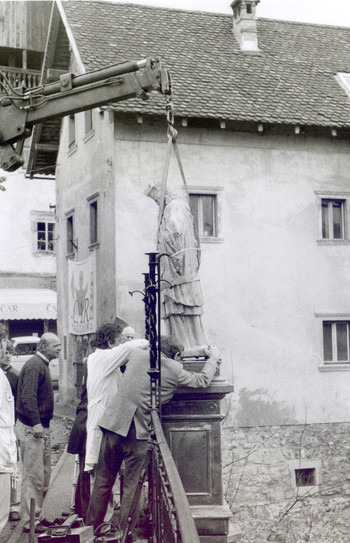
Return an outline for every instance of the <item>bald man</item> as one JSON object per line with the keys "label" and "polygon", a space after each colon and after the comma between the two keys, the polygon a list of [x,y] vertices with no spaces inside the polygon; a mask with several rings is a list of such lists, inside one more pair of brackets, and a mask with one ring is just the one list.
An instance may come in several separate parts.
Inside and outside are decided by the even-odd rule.
{"label": "bald man", "polygon": [[124,343],[132,340],[135,339],[136,335],[136,333],[134,329],[130,326],[128,326],[124,328],[122,332],[122,337],[121,342]]}
{"label": "bald man", "polygon": [[49,486],[51,466],[50,422],[53,416],[53,409],[54,405],[53,390],[49,368],[50,361],[59,357],[61,346],[58,336],[52,333],[45,333],[41,337],[37,347],[37,353],[25,363],[18,378],[16,409],[17,420],[16,427],[21,446],[22,464],[22,500],[24,504],[24,521],[23,532],[29,532],[30,505],[31,498],[35,498],[35,533],[43,533],[47,528],[48,524],[42,517],[42,507],[44,498]]}

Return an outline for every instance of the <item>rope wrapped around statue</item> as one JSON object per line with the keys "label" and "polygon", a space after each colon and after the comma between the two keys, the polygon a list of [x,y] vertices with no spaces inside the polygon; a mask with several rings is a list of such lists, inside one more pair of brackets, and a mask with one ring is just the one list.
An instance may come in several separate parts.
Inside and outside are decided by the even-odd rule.
{"label": "rope wrapped around statue", "polygon": [[[164,198],[164,206],[159,226],[158,237],[158,245],[157,249],[159,253],[167,253],[169,257],[163,256],[161,260],[162,316],[164,321],[165,333],[172,334],[181,339],[186,348],[207,344],[204,334],[201,319],[203,312],[203,297],[198,273],[200,265],[200,246],[195,226],[193,215],[190,208],[188,194],[178,195],[165,191]],[[152,185],[144,192],[159,205],[161,189],[159,185]]]}

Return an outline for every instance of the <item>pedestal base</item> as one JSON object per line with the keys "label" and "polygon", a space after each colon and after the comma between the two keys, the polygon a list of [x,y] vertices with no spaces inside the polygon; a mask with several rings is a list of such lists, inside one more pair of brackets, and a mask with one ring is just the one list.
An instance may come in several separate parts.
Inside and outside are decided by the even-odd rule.
{"label": "pedestal base", "polygon": [[[163,406],[162,423],[165,435],[184,487],[195,522],[201,543],[227,543],[239,540],[230,538],[230,519],[232,515],[223,498],[221,444],[221,424],[222,416],[220,408],[220,401],[224,396],[232,391],[233,386],[218,376],[212,382],[210,386],[205,389],[177,389],[172,401]],[[190,367],[192,371],[198,369]]]}
{"label": "pedestal base", "polygon": [[238,539],[229,539],[230,535],[230,518],[232,517],[232,513],[226,504],[225,505],[203,506],[191,506],[191,510],[196,526],[201,543],[228,543],[231,541],[238,541]]}

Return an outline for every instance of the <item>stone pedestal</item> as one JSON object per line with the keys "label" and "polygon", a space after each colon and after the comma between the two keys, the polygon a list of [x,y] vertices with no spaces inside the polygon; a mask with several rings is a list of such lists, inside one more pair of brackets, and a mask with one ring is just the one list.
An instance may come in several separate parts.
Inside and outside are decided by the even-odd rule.
{"label": "stone pedestal", "polygon": [[[218,375],[207,389],[178,389],[171,402],[163,406],[162,413],[162,423],[164,432],[178,470],[188,498],[199,535],[201,543],[229,543],[229,521],[231,513],[223,498],[221,446],[221,425],[222,417],[220,407],[220,401],[227,394],[233,391],[233,386]],[[184,362],[185,369],[200,371],[203,363],[198,364],[194,361]]]}

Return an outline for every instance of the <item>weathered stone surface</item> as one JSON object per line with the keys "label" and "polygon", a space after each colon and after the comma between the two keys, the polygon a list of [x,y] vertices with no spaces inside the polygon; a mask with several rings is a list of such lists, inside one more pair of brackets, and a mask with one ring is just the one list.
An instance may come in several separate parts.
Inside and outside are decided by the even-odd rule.
{"label": "weathered stone surface", "polygon": [[[223,426],[223,466],[225,498],[233,513],[233,520],[240,525],[242,532],[242,543],[259,543],[267,541],[277,543],[293,543],[307,541],[311,543],[324,543],[345,541],[350,530],[350,509],[349,505],[350,485],[349,473],[350,443],[350,423],[333,424],[322,424],[239,428]],[[299,466],[303,469],[315,467],[316,473],[316,485],[297,487],[294,472]]]}

